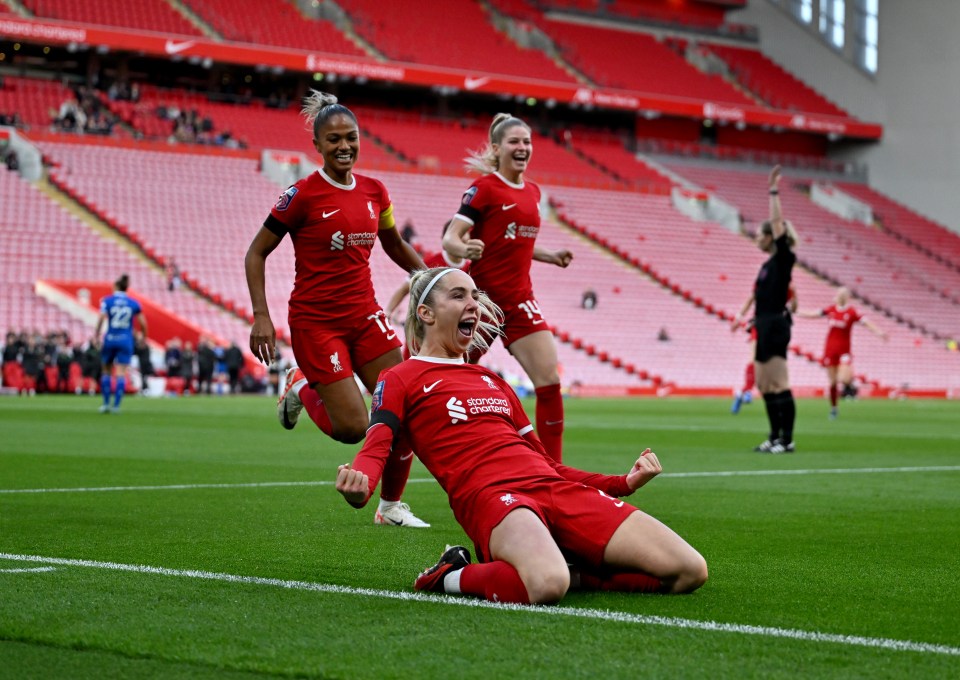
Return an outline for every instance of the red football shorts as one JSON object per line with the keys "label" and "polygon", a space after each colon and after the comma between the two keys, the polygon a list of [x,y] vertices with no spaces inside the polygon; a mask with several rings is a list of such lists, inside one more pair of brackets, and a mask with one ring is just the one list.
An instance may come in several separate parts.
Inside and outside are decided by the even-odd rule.
{"label": "red football shorts", "polygon": [[847,342],[842,344],[828,344],[825,348],[822,363],[823,367],[831,367],[843,365],[848,365],[852,363],[852,355],[850,351],[850,346]]}
{"label": "red football shorts", "polygon": [[633,505],[607,495],[592,487],[564,480],[545,479],[538,481],[483,490],[472,498],[468,506],[453,508],[456,518],[474,543],[476,555],[481,562],[492,561],[489,546],[491,532],[511,511],[526,507],[539,516],[568,560],[594,567],[602,565],[604,552],[611,537],[629,515],[638,510]]}
{"label": "red football shorts", "polygon": [[318,383],[328,385],[353,375],[356,368],[361,367],[394,349],[402,347],[398,337],[382,310],[350,321],[333,324],[314,324],[291,328],[292,349],[298,365],[311,385]]}
{"label": "red football shorts", "polygon": [[[542,314],[539,304],[531,295],[529,299],[515,303],[493,300],[500,307],[504,314],[504,322],[501,327],[502,334],[500,337],[505,347],[509,348],[512,343],[526,336],[539,331],[552,332]],[[470,362],[475,363],[483,356],[484,352],[474,349],[469,354]],[[493,339],[488,339],[488,344],[492,345]]]}

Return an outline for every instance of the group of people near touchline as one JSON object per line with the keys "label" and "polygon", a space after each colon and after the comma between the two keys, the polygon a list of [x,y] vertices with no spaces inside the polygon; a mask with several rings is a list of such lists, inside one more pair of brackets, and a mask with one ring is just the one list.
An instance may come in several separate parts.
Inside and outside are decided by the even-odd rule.
{"label": "group of people near touchline", "polygon": [[[388,189],[378,180],[354,172],[362,144],[357,116],[333,96],[313,90],[303,105],[323,167],[284,190],[251,243],[244,262],[254,316],[249,345],[256,359],[268,364],[275,359],[276,331],[265,296],[266,260],[287,234],[293,243],[297,271],[289,303],[289,326],[296,366],[289,369],[276,411],[283,428],[295,428],[303,411],[328,437],[347,444],[364,443],[352,463],[339,466],[335,488],[356,508],[366,505],[379,483],[381,496],[374,517],[375,524],[428,528],[401,499],[415,454],[446,491],[454,515],[474,544],[477,564],[464,546],[447,547],[439,562],[416,578],[416,590],[468,594],[499,602],[555,603],[571,588],[673,593],[693,592],[708,579],[705,559],[670,528],[622,500],[661,472],[658,456],[646,448],[623,475],[588,473],[562,463],[563,412],[556,344],[533,290],[530,273],[533,260],[566,268],[574,257],[569,250],[550,251],[535,245],[541,224],[541,188],[524,177],[534,152],[530,126],[510,114],[495,115],[484,147],[467,160],[478,176],[466,190],[442,234],[441,249],[422,258],[399,234]],[[771,217],[758,232],[757,244],[771,255],[759,273],[754,292],[757,378],[770,418],[770,435],[758,450],[791,451],[795,408],[785,367],[790,322],[786,307],[797,234],[782,217],[777,193],[780,173],[777,167],[770,175]],[[533,425],[514,392],[498,375],[476,364],[498,336],[532,381],[537,398]],[[409,275],[384,312],[377,302],[368,261],[377,239],[390,259]],[[406,295],[404,347],[391,322]],[[369,414],[357,379],[374,397]]]}

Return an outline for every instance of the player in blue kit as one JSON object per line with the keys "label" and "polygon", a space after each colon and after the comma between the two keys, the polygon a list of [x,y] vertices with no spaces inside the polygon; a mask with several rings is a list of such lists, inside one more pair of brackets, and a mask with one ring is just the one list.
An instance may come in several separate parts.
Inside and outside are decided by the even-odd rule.
{"label": "player in blue kit", "polygon": [[[100,314],[97,324],[96,335],[100,335],[106,325],[101,352],[103,367],[101,382],[103,402],[99,413],[118,412],[126,386],[127,371],[134,351],[134,321],[136,320],[141,334],[145,339],[147,334],[147,324],[140,305],[135,299],[129,297],[126,292],[129,286],[129,276],[123,273],[114,284],[114,294],[101,299]],[[110,405],[111,393],[114,400],[112,409]]]}

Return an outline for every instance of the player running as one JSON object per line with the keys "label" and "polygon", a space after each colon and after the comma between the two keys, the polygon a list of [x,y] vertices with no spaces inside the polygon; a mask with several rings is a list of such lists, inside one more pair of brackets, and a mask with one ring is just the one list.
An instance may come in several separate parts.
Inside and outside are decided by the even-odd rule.
{"label": "player running", "polygon": [[[120,413],[120,405],[126,389],[129,365],[134,352],[135,338],[134,324],[138,324],[141,337],[145,340],[147,336],[147,323],[139,302],[127,294],[129,279],[128,274],[122,274],[114,284],[114,292],[101,300],[99,316],[95,332],[96,337],[106,328],[102,343],[101,354],[102,361],[101,390],[103,402],[98,411],[103,414]],[[114,401],[111,406],[111,395]]]}

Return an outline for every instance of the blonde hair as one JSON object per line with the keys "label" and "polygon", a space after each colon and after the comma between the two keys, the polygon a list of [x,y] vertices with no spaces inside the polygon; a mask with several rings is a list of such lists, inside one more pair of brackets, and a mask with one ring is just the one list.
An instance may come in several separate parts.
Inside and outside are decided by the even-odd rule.
{"label": "blonde hair", "polygon": [[312,88],[308,95],[304,98],[301,113],[312,130],[314,138],[318,137],[319,128],[335,115],[342,114],[347,116],[357,123],[357,118],[352,111],[338,102],[338,98],[334,95],[316,90]]}
{"label": "blonde hair", "polygon": [[528,132],[532,129],[522,120],[508,113],[498,113],[494,118],[489,129],[488,140],[484,147],[477,151],[471,152],[468,157],[464,159],[467,170],[477,172],[481,174],[489,174],[499,169],[499,160],[493,148],[494,144],[501,144],[506,131],[515,126],[523,126]]}
{"label": "blonde hair", "polygon": [[[417,312],[420,303],[432,307],[437,290],[448,290],[442,285],[442,275],[461,269],[442,267],[419,271],[413,274],[410,284],[409,305],[405,326],[406,341],[411,355],[418,355],[425,336],[425,327]],[[483,351],[489,350],[489,344],[496,336],[501,334],[500,328],[503,322],[503,311],[481,290],[478,297],[479,313],[479,323],[470,345],[470,349],[477,348]]]}
{"label": "blonde hair", "polygon": [[[795,226],[788,220],[782,220],[785,231],[790,247],[793,248],[799,243],[799,238]],[[762,223],[761,228],[761,233],[773,237],[773,229],[771,221],[767,220]]]}

